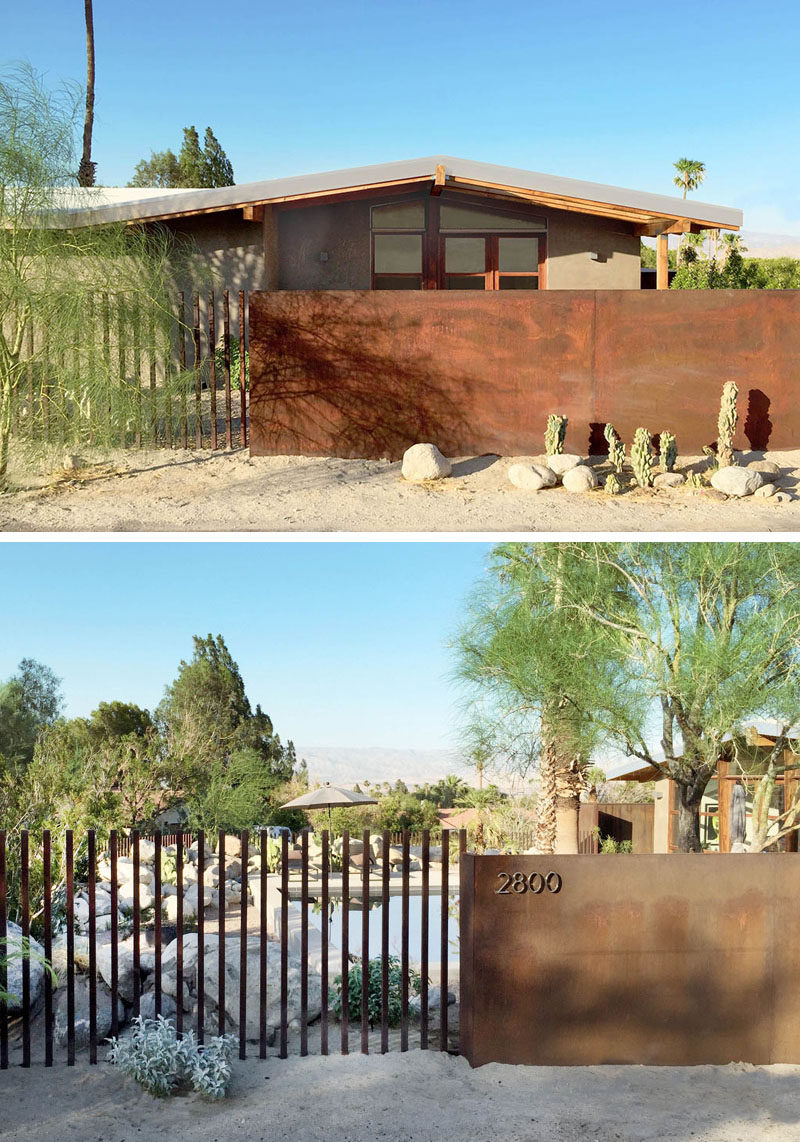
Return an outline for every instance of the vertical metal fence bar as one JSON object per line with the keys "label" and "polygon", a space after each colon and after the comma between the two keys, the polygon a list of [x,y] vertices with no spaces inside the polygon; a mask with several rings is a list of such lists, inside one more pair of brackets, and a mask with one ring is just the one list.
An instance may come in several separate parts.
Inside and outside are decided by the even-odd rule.
{"label": "vertical metal fence bar", "polygon": [[150,406],[149,429],[149,438],[151,447],[155,447],[157,442],[157,396],[156,373],[156,339],[155,314],[151,312],[148,328],[148,336],[149,344],[148,348],[149,364],[149,402]]}
{"label": "vertical metal fence bar", "polygon": [[[43,830],[42,840],[43,858],[43,948],[45,959],[48,964],[52,963],[52,878],[51,835],[49,830]],[[50,973],[46,970],[44,978],[45,1063],[46,1068],[53,1066],[53,984]]]}
{"label": "vertical metal fence bar", "polygon": [[193,326],[193,339],[194,357],[193,364],[195,383],[195,444],[197,449],[201,449],[203,444],[202,421],[202,406],[201,348],[200,311],[200,301],[199,294],[195,294],[194,301]]}
{"label": "vertical metal fence bar", "polygon": [[443,828],[442,833],[441,893],[440,972],[440,1024],[441,1032],[440,1051],[448,1051],[448,967],[449,875],[449,851],[450,831]]}
{"label": "vertical metal fence bar", "polygon": [[119,933],[118,928],[118,901],[117,897],[118,867],[117,830],[111,830],[109,837],[110,865],[111,869],[111,949],[110,953],[111,967],[111,1024],[110,1033],[112,1037],[117,1036],[119,1031],[118,1008]]}
{"label": "vertical metal fence bar", "polygon": [[321,1055],[326,1056],[328,1052],[329,986],[329,863],[330,855],[328,830],[323,830],[322,835],[321,905],[322,918],[321,963],[321,1014],[320,1047]]}
{"label": "vertical metal fence bar", "polygon": [[134,998],[134,1017],[140,1014],[141,968],[141,924],[140,901],[140,833],[135,829],[132,834],[133,888],[133,926],[132,930],[133,944]]}
{"label": "vertical metal fence bar", "polygon": [[209,357],[209,383],[211,435],[211,448],[215,450],[218,446],[216,361],[215,356],[216,346],[215,297],[213,290],[208,296],[208,335]]}
{"label": "vertical metal fence bar", "polygon": [[341,926],[341,956],[342,962],[341,981],[341,1055],[349,1055],[349,862],[350,858],[349,843],[349,830],[343,830],[342,839],[342,890],[341,907],[342,913]]}
{"label": "vertical metal fence bar", "polygon": [[259,874],[260,896],[259,921],[259,953],[260,957],[259,988],[259,1058],[266,1059],[267,1035],[267,935],[267,898],[268,834],[262,830],[260,837],[260,861]]}
{"label": "vertical metal fence bar", "polygon": [[241,890],[240,905],[240,949],[239,970],[240,980],[239,1003],[239,1059],[246,1060],[247,1024],[247,959],[248,937],[248,895],[249,835],[245,829],[241,833],[240,846],[240,859],[241,869],[240,886]]}
{"label": "vertical metal fence bar", "polygon": [[136,410],[135,429],[135,441],[136,447],[141,447],[143,442],[142,423],[142,379],[141,356],[141,312],[139,307],[138,300],[133,300],[131,314],[133,362],[133,381],[135,389],[135,406]]}
{"label": "vertical metal fence bar", "polygon": [[248,440],[247,415],[246,369],[247,351],[247,320],[245,306],[245,291],[239,291],[238,304],[239,363],[240,395],[240,439],[242,447],[246,447]]}
{"label": "vertical metal fence bar", "polygon": [[29,880],[29,835],[27,830],[21,830],[20,837],[20,896],[22,949],[21,953],[22,1001],[22,1067],[30,1068],[31,1054],[31,1000],[30,977],[30,903]]}
{"label": "vertical metal fence bar", "polygon": [[288,842],[287,834],[283,833],[281,839],[281,903],[280,948],[280,1058],[285,1059],[288,1055],[288,913],[289,891]]}
{"label": "vertical metal fence bar", "polygon": [[226,444],[227,449],[232,449],[232,410],[231,387],[230,319],[230,301],[229,292],[226,288],[223,293],[223,344],[224,378],[225,422]]}
{"label": "vertical metal fence bar", "polygon": [[[109,378],[111,374],[111,361],[112,357],[110,336],[111,330],[111,323],[110,302],[108,293],[104,292],[101,295],[101,320],[102,328],[104,373]],[[105,416],[109,438],[111,438],[112,412],[109,393],[106,401]]]}
{"label": "vertical metal fence bar", "polygon": [[421,1049],[428,1049],[428,978],[429,956],[429,887],[430,865],[430,833],[429,829],[424,829],[422,835],[422,848],[421,927],[420,968],[421,980],[420,1003],[420,1043]]}
{"label": "vertical metal fence bar", "polygon": [[35,408],[35,377],[36,367],[32,360],[34,355],[35,346],[34,333],[34,319],[31,317],[28,324],[27,333],[27,344],[29,363],[26,370],[27,378],[29,435],[34,430],[35,418],[34,412]]}
{"label": "vertical metal fence bar", "polygon": [[74,963],[74,934],[75,920],[74,916],[73,843],[73,830],[67,830],[65,837],[66,918],[67,954],[66,970],[67,974],[67,1066],[75,1065],[75,986]]}
{"label": "vertical metal fence bar", "polygon": [[[124,389],[127,383],[126,378],[126,338],[125,323],[126,309],[123,295],[119,294],[115,299],[117,308],[117,365],[120,388]],[[120,442],[124,447],[128,443],[124,419],[120,425],[121,431],[121,438]]]}
{"label": "vertical metal fence bar", "polygon": [[[6,864],[6,833],[3,829],[0,833],[0,939],[4,948],[7,937],[7,897]],[[8,1010],[6,1001],[0,998],[0,1070],[6,1070],[9,1064],[8,1049]],[[0,958],[0,996],[7,990],[7,964],[5,958]]]}
{"label": "vertical metal fence bar", "polygon": [[218,836],[218,1001],[218,1035],[225,1035],[226,997],[225,979],[226,971],[226,934],[225,927],[226,921],[225,912],[226,836],[224,831],[220,830]]}
{"label": "vertical metal fence bar", "polygon": [[308,1052],[308,831],[303,831],[301,845],[301,1005],[301,1057],[307,1056]]}
{"label": "vertical metal fence bar", "polygon": [[179,371],[181,375],[179,409],[179,424],[180,444],[183,449],[188,449],[188,416],[186,386],[187,358],[186,349],[186,318],[185,295],[182,290],[178,296],[179,313],[178,330],[178,357]]}
{"label": "vertical metal fence bar", "polygon": [[365,829],[362,833],[361,903],[361,1049],[362,1054],[369,1054],[369,901],[371,850],[369,830]]}
{"label": "vertical metal fence bar", "polygon": [[197,868],[198,872],[197,893],[197,975],[196,982],[197,1000],[196,1009],[197,1027],[196,1031],[198,1043],[202,1044],[204,1040],[205,1000],[205,950],[204,883],[205,861],[205,835],[203,830],[199,830],[197,836]]}
{"label": "vertical metal fence bar", "polygon": [[388,1023],[389,1007],[389,879],[390,875],[389,854],[390,840],[388,830],[384,830],[382,836],[382,887],[381,910],[382,931],[381,940],[382,969],[381,982],[381,1054],[387,1053],[388,1047],[389,1021]]}
{"label": "vertical metal fence bar", "polygon": [[401,1052],[408,1052],[409,1010],[409,908],[410,886],[410,849],[409,832],[406,828],[402,834],[402,850],[401,945]]}
{"label": "vertical metal fence bar", "polygon": [[87,886],[89,902],[89,1064],[97,1064],[97,933],[96,910],[96,880],[97,876],[96,859],[96,834],[94,829],[89,829],[87,833],[88,865],[88,881]]}
{"label": "vertical metal fence bar", "polygon": [[154,912],[154,1008],[156,1017],[162,1013],[162,948],[161,944],[162,898],[162,885],[161,864],[162,840],[160,832],[156,831],[154,835],[154,895],[155,899]]}
{"label": "vertical metal fence bar", "polygon": [[176,909],[176,935],[177,939],[176,950],[176,1028],[178,1036],[182,1036],[183,1032],[183,962],[184,912],[183,902],[184,884],[184,842],[183,833],[180,829],[175,837],[176,851],[176,888],[177,892]]}

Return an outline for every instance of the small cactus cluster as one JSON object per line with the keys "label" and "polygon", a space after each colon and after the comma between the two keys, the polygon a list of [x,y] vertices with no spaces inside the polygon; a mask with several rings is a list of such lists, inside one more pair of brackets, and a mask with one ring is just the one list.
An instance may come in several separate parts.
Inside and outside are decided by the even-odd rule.
{"label": "small cactus cluster", "polygon": [[604,489],[607,494],[612,495],[618,495],[621,491],[621,485],[618,476],[612,471],[606,478]]}
{"label": "small cactus cluster", "polygon": [[545,449],[547,455],[555,455],[563,452],[564,442],[568,420],[566,416],[552,414],[548,416],[547,425],[545,433]]}
{"label": "small cactus cluster", "polygon": [[677,459],[677,445],[675,436],[667,430],[660,432],[660,462],[665,472],[672,472]]}
{"label": "small cactus cluster", "polygon": [[703,482],[700,473],[693,471],[689,471],[685,473],[685,486],[692,488],[700,488],[703,486]]}
{"label": "small cactus cluster", "polygon": [[652,486],[653,482],[653,460],[651,436],[645,428],[641,427],[636,430],[631,448],[631,461],[636,481],[640,487],[645,488]]}
{"label": "small cactus cluster", "polygon": [[733,439],[738,418],[737,408],[738,388],[734,381],[728,381],[723,386],[718,423],[717,457],[720,468],[734,464]]}
{"label": "small cactus cluster", "polygon": [[619,475],[623,470],[625,459],[625,447],[624,443],[618,436],[612,424],[607,422],[604,429],[604,435],[609,447],[609,459],[616,474]]}
{"label": "small cactus cluster", "polygon": [[719,453],[706,444],[702,449],[703,453],[709,461],[709,470],[713,472],[717,470],[720,466]]}

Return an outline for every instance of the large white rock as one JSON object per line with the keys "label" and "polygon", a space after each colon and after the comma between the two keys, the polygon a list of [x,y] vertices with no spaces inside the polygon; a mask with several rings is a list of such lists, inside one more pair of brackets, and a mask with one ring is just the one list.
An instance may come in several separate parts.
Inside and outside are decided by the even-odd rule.
{"label": "large white rock", "polygon": [[[184,895],[184,916],[188,917],[197,915],[198,906],[199,888],[198,884],[194,884],[189,886]],[[203,892],[203,905],[204,909],[210,906],[215,906],[218,902],[218,892],[214,890],[211,886],[204,885]]]}
{"label": "large white rock", "polygon": [[99,917],[111,914],[111,900],[110,893],[102,890],[99,886],[95,888],[95,899],[96,915]]}
{"label": "large white rock", "polygon": [[[3,950],[8,952],[10,957],[7,966],[7,990],[12,997],[8,1002],[8,1015],[13,1016],[22,1013],[22,972],[23,960],[20,954],[22,950],[22,929],[10,919],[7,923],[7,943]],[[34,955],[29,959],[30,969],[30,997],[32,1008],[37,1008],[43,993],[44,979],[44,968],[40,958],[43,954],[43,946],[30,936],[30,949]]]}
{"label": "large white rock", "polygon": [[[89,981],[87,976],[76,976],[74,989],[75,1009],[75,1044],[77,1049],[86,1048],[89,1043]],[[111,993],[103,983],[98,980],[96,991],[97,1041],[100,1045],[110,1032],[112,1011]],[[59,1046],[66,1046],[68,1037],[67,1013],[67,988],[61,988],[56,994],[54,1013],[54,1037]],[[125,1009],[119,997],[117,1003],[118,1027],[122,1027],[126,1019]]]}
{"label": "large white rock", "polygon": [[562,477],[562,481],[564,488],[573,493],[585,492],[597,486],[597,478],[593,470],[587,466],[583,465],[579,465],[566,471]]}
{"label": "large white rock", "polygon": [[757,471],[766,476],[773,477],[777,477],[781,475],[781,469],[778,464],[773,461],[767,459],[750,461],[746,466],[749,470]]}
{"label": "large white rock", "polygon": [[583,464],[583,457],[574,454],[561,453],[551,455],[547,457],[547,466],[558,476],[563,476],[568,471],[578,466]]}
{"label": "large white rock", "polygon": [[452,469],[451,463],[440,451],[435,445],[428,443],[420,443],[414,445],[404,453],[402,463],[402,475],[407,480],[415,482],[438,479],[450,476]]}
{"label": "large white rock", "polygon": [[751,495],[764,484],[765,480],[761,473],[752,469],[735,466],[725,466],[714,472],[711,478],[711,484],[713,488],[729,496],[740,497]]}
{"label": "large white rock", "polygon": [[758,498],[768,498],[773,496],[777,491],[775,483],[767,483],[756,489],[753,495]]}
{"label": "large white rock", "polygon": [[508,476],[511,483],[515,486],[525,490],[538,491],[544,488],[554,486],[557,482],[557,478],[554,472],[548,468],[530,463],[515,463],[508,468]]}
{"label": "large white rock", "polygon": [[[128,1005],[134,1002],[136,980],[134,971],[132,950],[118,944],[118,994]],[[96,953],[97,972],[110,989],[112,980],[111,953],[111,944],[97,946]]]}

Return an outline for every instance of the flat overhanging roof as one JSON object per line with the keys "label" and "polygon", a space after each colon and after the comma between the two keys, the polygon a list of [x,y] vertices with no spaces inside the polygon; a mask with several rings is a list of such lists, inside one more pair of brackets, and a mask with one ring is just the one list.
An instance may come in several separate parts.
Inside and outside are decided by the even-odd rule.
{"label": "flat overhanging roof", "polygon": [[[634,224],[643,235],[705,229],[740,229],[743,212],[734,208],[622,188],[442,155],[412,160],[303,175],[220,188],[139,192],[132,188],[128,199],[119,201],[120,188],[113,190],[113,201],[80,207],[71,203],[59,216],[66,227],[117,222],[165,221],[182,217],[263,206],[313,203],[317,199],[330,201],[368,192],[377,194],[416,188],[449,189],[494,196],[502,199],[622,220]],[[99,188],[91,197],[98,198],[104,193]]]}

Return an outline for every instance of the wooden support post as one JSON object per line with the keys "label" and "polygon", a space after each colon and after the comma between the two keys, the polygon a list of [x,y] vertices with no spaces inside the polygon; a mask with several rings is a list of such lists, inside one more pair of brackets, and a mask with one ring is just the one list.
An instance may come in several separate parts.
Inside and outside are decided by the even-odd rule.
{"label": "wooden support post", "polygon": [[730,770],[730,764],[727,760],[719,759],[717,767],[718,793],[719,853],[730,853],[731,845],[730,823],[731,819],[731,799],[735,782],[727,780]]}
{"label": "wooden support post", "polygon": [[667,234],[662,233],[657,236],[656,284],[657,290],[664,290],[669,288],[668,265],[668,238]]}
{"label": "wooden support post", "polygon": [[[785,767],[784,776],[784,811],[792,805],[799,794],[798,786],[800,782],[800,771],[796,767],[796,758],[791,749],[785,749],[783,758]],[[785,836],[785,852],[798,853],[798,830],[796,829]]]}

